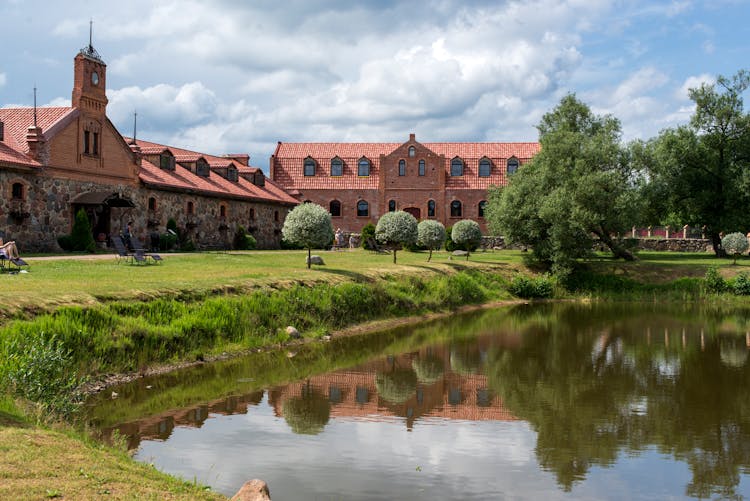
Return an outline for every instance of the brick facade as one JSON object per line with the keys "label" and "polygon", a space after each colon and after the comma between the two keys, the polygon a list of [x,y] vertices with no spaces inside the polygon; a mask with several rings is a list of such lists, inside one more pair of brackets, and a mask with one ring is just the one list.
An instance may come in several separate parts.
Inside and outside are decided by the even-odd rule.
{"label": "brick facade", "polygon": [[[507,184],[508,168],[525,163],[540,149],[538,143],[419,143],[413,133],[406,143],[280,143],[270,161],[271,178],[300,201],[309,201],[327,208],[332,213],[334,227],[340,227],[345,232],[358,232],[368,223],[375,224],[381,215],[392,209],[410,212],[419,219],[436,219],[447,227],[462,219],[474,219],[486,231],[485,219],[480,214],[480,203],[487,200],[487,188],[492,185],[502,186]],[[358,214],[358,205],[366,201],[368,209],[367,217]],[[362,161],[369,163],[369,175],[362,175],[359,166]],[[451,162],[460,160],[461,172],[451,172]],[[314,175],[305,175],[305,163],[314,164]],[[340,172],[331,164],[339,161],[344,165]],[[340,203],[340,216],[332,203]],[[485,166],[480,177],[480,164]]]}

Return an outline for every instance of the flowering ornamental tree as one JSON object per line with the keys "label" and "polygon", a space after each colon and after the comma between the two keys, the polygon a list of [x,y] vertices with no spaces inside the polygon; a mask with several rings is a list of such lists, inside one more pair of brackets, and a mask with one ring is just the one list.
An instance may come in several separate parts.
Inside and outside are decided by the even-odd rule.
{"label": "flowering ornamental tree", "polygon": [[734,260],[733,264],[736,264],[737,257],[738,257],[748,251],[749,245],[747,237],[743,234],[739,232],[731,233],[723,237],[721,241],[722,247],[727,254],[733,256]]}
{"label": "flowering ornamental tree", "polygon": [[403,211],[397,211],[384,214],[378,221],[375,233],[376,240],[393,248],[393,263],[396,264],[396,252],[399,246],[416,244],[418,232],[416,219],[410,214]]}
{"label": "flowering ornamental tree", "polygon": [[429,252],[428,262],[431,260],[433,249],[439,249],[445,241],[446,235],[445,227],[439,222],[434,220],[423,220],[418,225],[418,233],[417,242],[418,244],[428,248]]}
{"label": "flowering ornamental tree", "polygon": [[477,247],[481,242],[482,234],[478,223],[472,220],[461,220],[454,225],[452,229],[451,238],[454,243],[458,245],[464,245],[467,250],[466,259],[468,260],[470,249],[473,247]]}
{"label": "flowering ornamental tree", "polygon": [[286,217],[282,231],[283,238],[291,243],[307,248],[308,252],[307,267],[311,268],[311,248],[328,246],[332,241],[334,234],[329,212],[324,208],[316,204],[304,203],[294,208]]}

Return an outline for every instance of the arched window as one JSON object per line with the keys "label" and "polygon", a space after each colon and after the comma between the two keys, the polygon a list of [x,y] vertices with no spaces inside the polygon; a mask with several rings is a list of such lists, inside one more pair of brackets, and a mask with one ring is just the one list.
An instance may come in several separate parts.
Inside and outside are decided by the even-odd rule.
{"label": "arched window", "polygon": [[157,206],[156,201],[157,200],[153,197],[149,197],[148,202],[148,210],[153,211],[155,211]]}
{"label": "arched window", "polygon": [[12,191],[11,198],[15,200],[23,200],[24,198],[24,186],[21,182],[17,182],[12,184]]}
{"label": "arched window", "polygon": [[357,216],[360,217],[368,217],[369,215],[369,203],[363,200],[360,200],[357,204]]}
{"label": "arched window", "polygon": [[435,212],[436,204],[434,200],[429,200],[427,206],[427,213],[428,217],[435,217]]}
{"label": "arched window", "polygon": [[316,163],[314,159],[313,159],[309,157],[304,160],[303,167],[303,172],[304,176],[314,176],[315,174]]}
{"label": "arched window", "polygon": [[389,212],[395,212],[396,210],[396,201],[394,200],[390,200],[388,204],[388,208]]}
{"label": "arched window", "polygon": [[479,161],[479,171],[478,173],[479,177],[490,177],[491,171],[491,163],[489,159],[484,158]]}
{"label": "arched window", "polygon": [[221,206],[220,204],[220,214],[219,214],[222,218],[226,217],[227,211],[227,210],[226,206],[222,204]]}
{"label": "arched window", "polygon": [[249,213],[249,219],[252,221],[254,221],[256,217],[255,208],[250,208]]}
{"label": "arched window", "polygon": [[337,200],[334,200],[329,203],[329,211],[332,217],[341,217],[341,202]]}
{"label": "arched window", "polygon": [[483,218],[485,217],[485,210],[487,205],[487,201],[484,200],[479,202],[478,207],[478,217]]}
{"label": "arched window", "polygon": [[331,167],[330,176],[343,176],[343,162],[340,158],[336,157],[331,160]]}
{"label": "arched window", "polygon": [[190,215],[194,214],[194,204],[192,201],[188,201],[187,204],[186,208],[186,212],[189,216]]}
{"label": "arched window", "polygon": [[464,163],[460,158],[456,157],[451,161],[450,176],[462,176],[463,174]]}
{"label": "arched window", "polygon": [[274,212],[274,221],[278,222],[279,220],[279,212],[280,211],[276,210]]}
{"label": "arched window", "polygon": [[507,172],[510,176],[510,174],[514,174],[518,169],[519,165],[519,161],[515,158],[512,158],[507,161]]}
{"label": "arched window", "polygon": [[408,156],[410,157],[414,157],[416,153],[416,150],[414,146],[410,146],[408,150]]}
{"label": "arched window", "polygon": [[401,159],[399,162],[399,176],[405,176],[406,174],[406,164],[405,160]]}
{"label": "arched window", "polygon": [[418,169],[418,175],[420,176],[424,176],[425,174],[425,162],[422,158],[422,160],[419,160]]}
{"label": "arched window", "polygon": [[369,176],[370,174],[370,161],[366,158],[362,157],[358,162],[358,176]]}
{"label": "arched window", "polygon": [[454,200],[453,202],[452,200],[450,207],[451,217],[461,217],[462,215],[462,205],[460,201],[456,200]]}

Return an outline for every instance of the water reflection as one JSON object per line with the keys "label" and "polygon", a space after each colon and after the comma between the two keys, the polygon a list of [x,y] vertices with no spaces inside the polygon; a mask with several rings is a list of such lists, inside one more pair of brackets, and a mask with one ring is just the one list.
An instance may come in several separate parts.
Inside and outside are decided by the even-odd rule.
{"label": "water reflection", "polygon": [[[155,413],[111,427],[128,437],[132,448],[144,440],[168,440],[177,427],[200,428],[214,416],[270,412],[270,416],[286,424],[290,444],[307,434],[335,455],[339,440],[356,443],[359,435],[333,436],[344,432],[331,424],[355,421],[385,432],[375,423],[391,423],[405,427],[414,450],[434,444],[435,434],[418,431],[431,422],[440,422],[462,431],[473,423],[512,423],[522,420],[535,432],[535,445],[530,448],[541,472],[553,474],[560,489],[557,494],[579,496],[598,485],[602,467],[621,480],[626,498],[645,486],[655,464],[685,463],[690,471],[681,481],[681,489],[664,490],[661,495],[730,498],[750,495],[747,484],[750,471],[750,416],[748,311],[621,305],[540,305],[477,313],[416,328],[410,327],[365,338],[340,339],[328,346],[302,349],[293,360],[269,354],[185,373],[179,378],[141,382],[119,394],[133,396],[130,402],[101,401],[96,408],[99,416],[124,413],[127,406],[168,409],[171,402],[198,399],[193,405]],[[483,479],[482,493],[500,492],[519,497],[529,497],[529,492],[504,491],[503,482]],[[487,435],[476,443],[489,442],[518,428],[476,428]],[[503,458],[482,450],[488,468],[506,468]],[[465,484],[479,481],[467,472],[462,497],[483,497]],[[446,472],[429,478],[434,488],[446,488]],[[360,459],[348,458],[342,469],[356,470]],[[389,474],[399,476],[405,467],[389,456],[395,464]],[[593,497],[616,495],[607,484]],[[159,391],[150,394],[141,388],[157,384]],[[330,493],[341,493],[342,485],[329,485]],[[287,376],[291,383],[267,384]],[[328,370],[320,370],[320,359],[328,360]],[[244,471],[254,471],[259,465],[245,465]],[[211,400],[209,386],[219,397]],[[518,477],[504,479],[514,485]],[[466,457],[481,453],[469,450]]]}

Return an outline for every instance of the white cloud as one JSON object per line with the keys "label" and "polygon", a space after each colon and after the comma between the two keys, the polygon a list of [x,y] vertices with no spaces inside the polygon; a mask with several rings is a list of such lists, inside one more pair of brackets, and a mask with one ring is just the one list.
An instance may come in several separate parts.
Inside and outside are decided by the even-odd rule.
{"label": "white cloud", "polygon": [[699,75],[691,76],[685,79],[683,83],[674,93],[674,98],[684,101],[689,100],[688,90],[694,88],[698,88],[703,84],[713,85],[716,81],[714,76],[705,73]]}
{"label": "white cloud", "polygon": [[108,91],[109,104],[108,109],[108,115],[114,122],[132,122],[133,111],[137,111],[144,122],[153,126],[162,126],[166,128],[181,127],[201,122],[211,118],[215,115],[217,106],[217,98],[213,91],[207,88],[200,82],[191,82],[178,87],[167,84],[160,84],[142,89],[138,87],[128,87]]}
{"label": "white cloud", "polygon": [[0,87],[4,86],[6,84],[7,80],[6,74],[4,73],[0,73]]}

